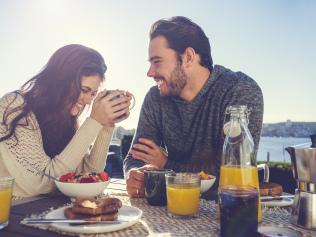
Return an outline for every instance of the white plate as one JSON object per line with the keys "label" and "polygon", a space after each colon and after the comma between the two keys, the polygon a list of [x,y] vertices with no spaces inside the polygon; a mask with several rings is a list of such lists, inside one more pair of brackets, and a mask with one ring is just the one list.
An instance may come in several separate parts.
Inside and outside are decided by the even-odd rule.
{"label": "white plate", "polygon": [[260,233],[266,235],[264,236],[273,237],[277,237],[281,236],[286,237],[302,237],[302,234],[299,232],[292,229],[282,227],[274,226],[259,226],[258,231]]}
{"label": "white plate", "polygon": [[261,201],[262,205],[266,206],[267,207],[283,207],[290,206],[292,205],[294,200],[291,198],[282,198],[281,200],[277,200],[265,201]]}
{"label": "white plate", "polygon": [[[123,229],[128,227],[138,222],[142,215],[142,211],[136,207],[128,206],[123,206],[119,209],[118,218],[119,221],[127,221],[119,224],[104,224],[88,225],[72,226],[66,223],[54,223],[50,225],[59,230],[67,232],[76,233],[101,233],[115,231]],[[64,213],[65,206],[60,208],[52,211],[48,213],[45,217],[46,219],[65,218]]]}

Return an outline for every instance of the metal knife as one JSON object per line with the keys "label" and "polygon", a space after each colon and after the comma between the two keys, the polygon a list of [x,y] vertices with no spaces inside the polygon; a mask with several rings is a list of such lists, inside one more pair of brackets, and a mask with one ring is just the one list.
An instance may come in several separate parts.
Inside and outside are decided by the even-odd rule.
{"label": "metal knife", "polygon": [[285,198],[288,198],[293,199],[294,197],[294,195],[283,195],[279,196],[264,196],[260,197],[260,200],[263,202],[271,201],[282,200]]}
{"label": "metal knife", "polygon": [[85,224],[120,224],[128,221],[115,220],[111,221],[97,221],[81,220],[59,219],[51,219],[33,218],[27,218],[23,220],[24,223],[29,224],[42,224],[59,223],[78,224],[80,225]]}

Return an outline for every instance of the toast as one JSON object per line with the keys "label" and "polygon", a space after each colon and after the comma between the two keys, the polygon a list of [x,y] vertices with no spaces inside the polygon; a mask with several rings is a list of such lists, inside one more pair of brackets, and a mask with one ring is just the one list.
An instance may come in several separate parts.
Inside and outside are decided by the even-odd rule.
{"label": "toast", "polygon": [[72,208],[75,213],[95,215],[111,213],[119,211],[117,210],[122,207],[122,203],[119,199],[115,198],[108,198],[95,200],[93,199],[81,199],[77,198]]}
{"label": "toast", "polygon": [[122,203],[119,199],[115,198],[93,199],[83,199],[77,198],[74,202],[72,207],[65,208],[64,214],[67,219],[76,219],[93,221],[97,221],[116,220],[118,216],[118,210],[122,207]]}
{"label": "toast", "polygon": [[282,186],[276,183],[268,182],[270,183],[260,183],[259,188],[260,186],[260,196],[278,196],[282,195],[283,190]]}
{"label": "toast", "polygon": [[118,211],[111,213],[97,215],[93,215],[76,213],[74,212],[73,208],[69,207],[65,209],[64,214],[67,219],[75,220],[75,219],[91,221],[109,221],[116,220],[118,216]]}

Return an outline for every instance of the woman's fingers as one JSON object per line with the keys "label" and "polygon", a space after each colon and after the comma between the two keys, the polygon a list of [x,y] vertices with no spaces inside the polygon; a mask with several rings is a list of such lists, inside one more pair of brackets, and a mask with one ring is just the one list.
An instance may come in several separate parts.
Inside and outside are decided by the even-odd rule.
{"label": "woman's fingers", "polygon": [[114,91],[101,91],[95,99],[92,113],[94,118],[101,123],[106,125],[113,124],[120,122],[126,119],[129,115],[129,108],[131,103],[131,99],[129,95],[131,93],[126,93],[123,91],[118,90]]}
{"label": "woman's fingers", "polygon": [[129,109],[129,107],[130,103],[128,102],[126,103],[122,103],[112,107],[114,112],[118,112],[124,110],[124,111],[128,111]]}
{"label": "woman's fingers", "polygon": [[115,123],[118,123],[128,118],[129,116],[129,112],[127,112],[127,113],[123,115],[116,119],[115,118]]}

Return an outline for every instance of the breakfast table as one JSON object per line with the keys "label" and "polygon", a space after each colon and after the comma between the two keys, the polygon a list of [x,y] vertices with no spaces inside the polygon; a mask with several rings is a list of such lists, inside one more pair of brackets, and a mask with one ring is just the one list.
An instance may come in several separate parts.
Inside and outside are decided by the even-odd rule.
{"label": "breakfast table", "polygon": [[[136,207],[142,210],[142,216],[138,222],[127,228],[112,232],[92,234],[78,234],[62,231],[46,224],[36,225],[26,224],[22,221],[27,217],[43,217],[51,211],[71,203],[70,199],[64,195],[50,196],[43,196],[18,200],[14,200],[11,209],[9,225],[4,229],[0,231],[0,237],[38,237],[43,236],[47,237],[68,236],[93,237],[102,237],[107,236],[111,237],[130,236],[209,236],[220,237],[219,221],[216,217],[217,209],[217,204],[213,201],[202,199],[201,198],[199,216],[191,219],[176,219],[170,218],[167,214],[166,207],[160,207],[150,206],[144,198],[129,198],[126,192],[126,185],[124,180],[120,179],[112,179],[106,191],[109,195],[120,199],[124,205],[129,206]],[[285,227],[290,230],[299,233],[304,237],[316,236],[316,232],[311,231],[294,226],[290,222],[290,208],[278,207],[263,207],[263,221],[260,225],[260,228],[271,227]]]}

